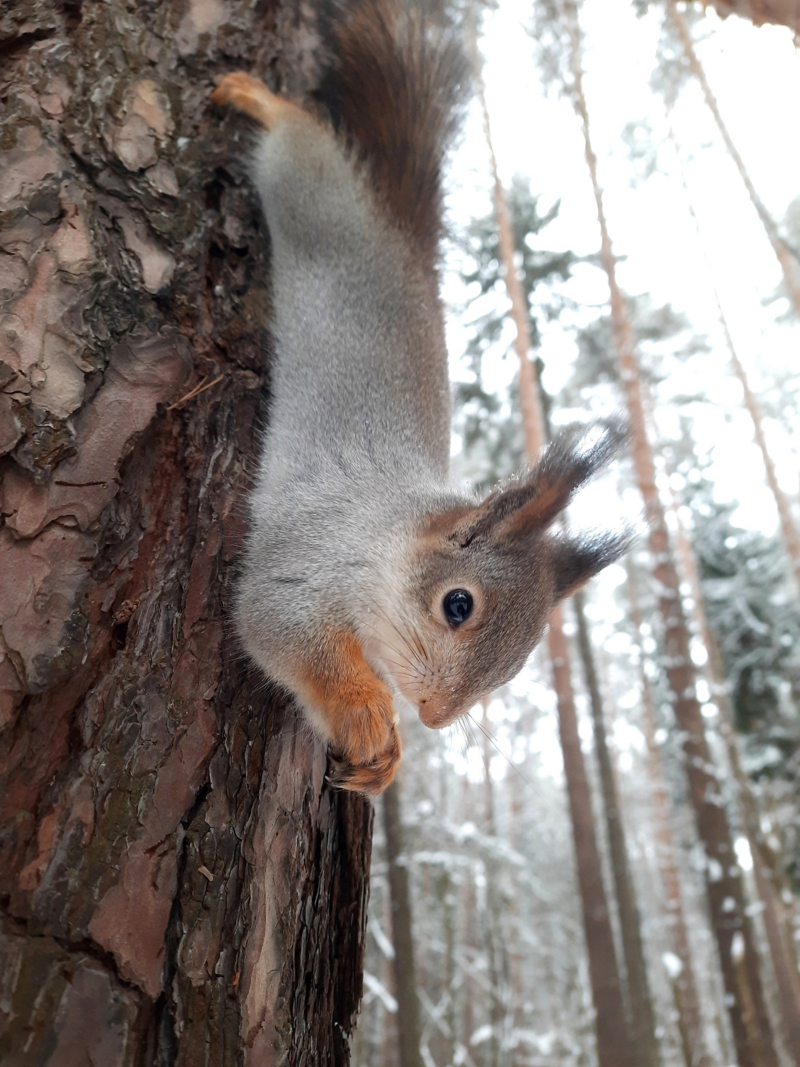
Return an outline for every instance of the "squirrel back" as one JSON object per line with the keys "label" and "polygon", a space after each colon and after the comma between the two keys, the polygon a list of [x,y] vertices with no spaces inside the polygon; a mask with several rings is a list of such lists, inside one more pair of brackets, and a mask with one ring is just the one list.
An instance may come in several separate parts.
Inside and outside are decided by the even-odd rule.
{"label": "squirrel back", "polygon": [[376,795],[393,780],[400,757],[397,710],[409,704],[431,728],[447,725],[520,669],[543,632],[551,607],[624,551],[626,536],[558,537],[550,529],[576,490],[621,447],[625,432],[614,422],[561,433],[530,472],[478,502],[448,481],[450,426],[449,388],[436,263],[441,226],[442,168],[447,138],[453,131],[467,68],[456,42],[445,32],[432,30],[413,12],[403,14],[383,0],[359,0],[335,29],[335,62],[323,88],[329,119],[276,95],[247,73],[228,74],[214,93],[215,102],[235,104],[263,125],[251,167],[271,234],[275,354],[270,417],[251,507],[251,522],[236,610],[238,629],[246,650],[265,672],[295,694],[315,732],[332,746],[331,778],[342,787]]}
{"label": "squirrel back", "polygon": [[[406,12],[388,0],[358,0],[333,28],[332,65],[322,84],[314,114],[284,101],[257,147],[251,170],[263,203],[272,241],[273,329],[280,346],[273,376],[274,398],[268,435],[271,455],[286,471],[286,456],[320,460],[324,453],[356,468],[367,455],[376,466],[400,466],[407,475],[420,476],[420,464],[442,478],[449,462],[450,397],[436,261],[442,225],[442,167],[466,81],[467,65],[453,36],[427,25],[416,10]],[[225,98],[246,108],[266,87],[250,82],[249,97]],[[248,77],[230,74],[217,92],[233,92],[231,78]],[[315,415],[313,431],[308,425],[308,412]]]}

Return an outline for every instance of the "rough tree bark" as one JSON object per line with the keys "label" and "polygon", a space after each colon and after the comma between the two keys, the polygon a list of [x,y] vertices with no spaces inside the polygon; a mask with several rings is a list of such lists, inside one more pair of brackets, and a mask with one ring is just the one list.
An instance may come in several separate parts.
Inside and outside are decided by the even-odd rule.
{"label": "rough tree bark", "polygon": [[246,0],[172,0],[168,2],[28,0],[0,9],[2,101],[0,397],[0,711],[0,1060],[5,1065],[298,1064],[345,1064],[360,988],[372,809],[362,799],[326,788],[325,756],[291,706],[249,671],[227,622],[259,420],[268,350],[267,235],[236,158],[248,138],[242,119],[222,119],[207,102],[216,75],[242,66],[296,92],[313,83],[319,36],[309,11]]}

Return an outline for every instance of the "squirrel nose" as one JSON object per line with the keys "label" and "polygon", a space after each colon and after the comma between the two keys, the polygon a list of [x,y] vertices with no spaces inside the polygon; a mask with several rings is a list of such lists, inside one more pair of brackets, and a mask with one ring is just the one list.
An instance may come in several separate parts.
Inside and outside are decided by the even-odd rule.
{"label": "squirrel nose", "polygon": [[418,712],[420,720],[424,725],[432,729],[439,729],[448,725],[452,721],[454,717],[448,710],[448,709],[435,700],[424,699],[419,702]]}

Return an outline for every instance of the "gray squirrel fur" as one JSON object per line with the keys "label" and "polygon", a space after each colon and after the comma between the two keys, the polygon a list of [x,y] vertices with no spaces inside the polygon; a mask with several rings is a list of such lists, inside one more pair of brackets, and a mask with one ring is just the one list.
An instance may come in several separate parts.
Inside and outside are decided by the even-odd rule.
{"label": "gray squirrel fur", "polygon": [[[403,703],[416,709],[424,723],[436,729],[452,722],[485,695],[517,673],[540,638],[552,606],[625,551],[625,535],[571,540],[549,530],[575,491],[620,448],[625,433],[616,422],[561,433],[530,472],[480,502],[449,484],[450,400],[443,322],[435,261],[441,225],[441,166],[465,69],[454,43],[379,0],[365,0],[344,17],[338,31],[338,130],[244,74],[226,75],[213,97],[258,117],[262,125],[251,169],[271,235],[275,352],[269,421],[250,507],[250,526],[236,608],[236,625],[247,652],[265,673],[295,695],[316,733],[331,744],[331,777],[337,785],[375,796],[392,782],[401,755],[396,716]],[[469,590],[475,604],[466,622],[455,627],[444,614],[443,597],[453,589]]]}

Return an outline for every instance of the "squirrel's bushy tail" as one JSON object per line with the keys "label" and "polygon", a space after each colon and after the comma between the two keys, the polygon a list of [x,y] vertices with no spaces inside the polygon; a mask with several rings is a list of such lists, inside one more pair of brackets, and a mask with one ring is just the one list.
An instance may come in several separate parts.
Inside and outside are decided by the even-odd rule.
{"label": "squirrel's bushy tail", "polygon": [[463,49],[453,32],[430,24],[417,8],[406,9],[396,0],[357,0],[342,7],[334,29],[334,62],[321,90],[336,127],[358,159],[369,169],[372,187],[393,222],[412,236],[431,265],[435,262],[442,229],[442,171],[445,154],[459,123],[462,102],[465,97],[469,68]]}

